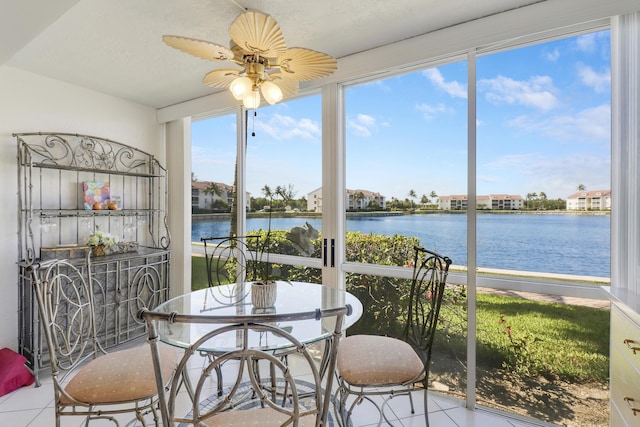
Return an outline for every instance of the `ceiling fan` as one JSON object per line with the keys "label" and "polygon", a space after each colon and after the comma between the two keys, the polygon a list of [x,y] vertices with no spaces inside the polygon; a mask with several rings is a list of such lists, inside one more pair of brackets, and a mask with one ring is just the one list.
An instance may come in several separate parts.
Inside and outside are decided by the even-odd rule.
{"label": "ceiling fan", "polygon": [[209,42],[180,36],[164,35],[163,40],[167,45],[200,58],[216,61],[228,61],[239,66],[239,69],[233,68],[213,70],[204,76],[203,84],[210,87],[229,88],[235,99],[242,100],[246,109],[254,109],[259,107],[262,95],[267,102],[272,105],[297,93],[300,82],[330,75],[337,69],[337,61],[329,55],[309,49],[296,47],[287,49],[279,24],[270,16],[256,11],[247,11],[236,18],[230,26],[229,31],[231,39],[229,48]]}

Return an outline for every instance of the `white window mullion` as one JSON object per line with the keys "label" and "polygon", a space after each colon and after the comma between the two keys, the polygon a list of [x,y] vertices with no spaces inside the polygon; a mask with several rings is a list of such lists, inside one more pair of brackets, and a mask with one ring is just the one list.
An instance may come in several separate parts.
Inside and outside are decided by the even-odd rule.
{"label": "white window mullion", "polygon": [[611,106],[612,110],[612,191],[611,248],[611,288],[623,288],[636,294],[640,293],[640,279],[638,275],[640,259],[640,196],[637,192],[640,188],[640,172],[638,143],[640,142],[640,84],[637,79],[640,74],[640,12],[612,18],[611,29],[612,58],[611,63],[612,98]]}
{"label": "white window mullion", "polygon": [[472,410],[475,406],[476,392],[475,388],[476,380],[476,275],[477,262],[476,257],[476,180],[476,173],[477,169],[476,162],[476,53],[472,49],[468,54],[468,97],[467,101],[468,115],[467,123],[468,131],[468,156],[467,179],[468,185],[467,230],[467,350],[467,392],[466,407]]}
{"label": "white window mullion", "polygon": [[344,126],[344,92],[340,84],[330,84],[323,87],[322,96],[322,236],[322,272],[323,284],[333,287],[345,288],[344,272],[342,266],[345,260],[345,238],[346,234],[345,203],[345,149]]}

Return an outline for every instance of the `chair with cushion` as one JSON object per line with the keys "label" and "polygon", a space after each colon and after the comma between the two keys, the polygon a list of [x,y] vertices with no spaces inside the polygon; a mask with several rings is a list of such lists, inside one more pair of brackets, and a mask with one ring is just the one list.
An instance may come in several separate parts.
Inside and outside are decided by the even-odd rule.
{"label": "chair with cushion", "polygon": [[[343,307],[290,314],[239,314],[234,316],[206,315],[188,315],[141,310],[138,316],[146,321],[155,366],[157,370],[157,381],[163,425],[228,426],[325,426],[329,413],[330,395],[335,372],[335,359],[342,331],[343,319],[351,307]],[[327,370],[324,378],[308,346],[298,341],[287,329],[278,327],[278,322],[303,320],[316,319],[332,331],[332,348],[327,357]],[[164,363],[163,356],[158,351],[160,329],[170,330],[182,322],[191,331],[197,330],[195,324],[211,325],[202,337],[194,337],[178,364],[172,380],[166,389],[164,385],[168,377],[161,369]],[[274,341],[276,336],[280,338],[277,345],[295,348],[296,376],[283,361],[263,346],[265,342]],[[220,348],[215,358],[208,359],[204,369],[187,369],[194,364],[200,363],[199,348]],[[224,370],[227,381],[223,386],[224,393],[218,396],[217,391],[221,386],[210,372],[217,369]],[[271,378],[261,381],[256,368],[262,364],[271,366]],[[179,392],[182,383],[187,386],[189,392]]]}
{"label": "chair with cushion", "polygon": [[[385,413],[385,408],[392,397],[399,395],[408,395],[410,400],[411,414],[415,412],[411,393],[419,384],[423,388],[425,423],[428,427],[427,393],[429,369],[431,361],[432,348],[448,272],[451,261],[448,257],[442,256],[420,247],[414,249],[413,272],[408,300],[407,315],[401,339],[386,336],[366,335],[357,335],[349,336],[342,340],[337,357],[338,389],[335,395],[335,405],[341,425],[350,425],[350,418],[355,406],[368,399],[379,411],[380,416],[378,426],[384,420],[391,425]],[[381,404],[375,403],[374,396],[385,396]]]}
{"label": "chair with cushion", "polygon": [[[84,416],[86,426],[93,419],[107,419],[118,425],[117,415],[129,413],[145,426],[144,414],[151,412],[157,427],[159,419],[156,409],[157,401],[157,391],[154,370],[148,345],[106,353],[97,340],[93,304],[93,291],[81,269],[90,270],[89,255],[85,266],[77,266],[66,260],[53,260],[30,266],[39,313],[42,332],[47,345],[53,383],[56,426],[60,426],[62,416]],[[175,350],[166,346],[160,350],[164,356],[161,370],[168,376],[173,370],[177,356]]]}

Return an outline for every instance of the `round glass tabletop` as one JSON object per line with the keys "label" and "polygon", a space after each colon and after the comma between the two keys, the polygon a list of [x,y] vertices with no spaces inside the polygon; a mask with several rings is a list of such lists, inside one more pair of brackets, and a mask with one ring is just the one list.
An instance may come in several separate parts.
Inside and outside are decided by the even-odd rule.
{"label": "round glass tabletop", "polygon": [[[263,309],[256,308],[251,304],[250,283],[239,285],[227,285],[202,289],[171,299],[155,308],[154,311],[170,313],[175,312],[182,314],[226,316],[231,319],[235,316],[274,314],[291,314],[311,312],[317,309],[327,309],[341,307],[349,303],[352,309],[351,314],[344,318],[343,331],[354,324],[362,315],[362,304],[356,297],[346,291],[311,283],[278,281],[277,297],[274,307]],[[217,324],[197,323],[179,323],[159,322],[158,329],[160,340],[165,343],[182,348],[186,348],[205,334],[218,326]],[[277,326],[293,335],[297,339],[304,343],[311,343],[330,338],[335,326],[335,317],[327,317],[320,320],[311,319],[279,322]],[[290,347],[290,343],[269,332],[252,331],[248,337],[250,347],[265,350],[276,350]],[[199,350],[212,353],[229,351],[238,347],[243,339],[236,331],[219,335],[206,342]]]}

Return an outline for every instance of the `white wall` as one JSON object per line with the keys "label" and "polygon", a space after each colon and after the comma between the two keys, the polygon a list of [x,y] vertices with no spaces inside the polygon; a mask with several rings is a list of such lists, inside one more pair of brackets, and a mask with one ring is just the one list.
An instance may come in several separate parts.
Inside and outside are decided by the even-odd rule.
{"label": "white wall", "polygon": [[79,133],[102,137],[136,147],[154,154],[165,165],[165,149],[164,126],[157,124],[155,109],[108,96],[73,85],[53,80],[5,66],[0,66],[0,174],[3,189],[0,210],[0,326],[0,348],[7,347],[17,351],[18,323],[17,319],[18,301],[17,274],[17,167],[16,163],[17,149],[12,133],[46,131]]}

